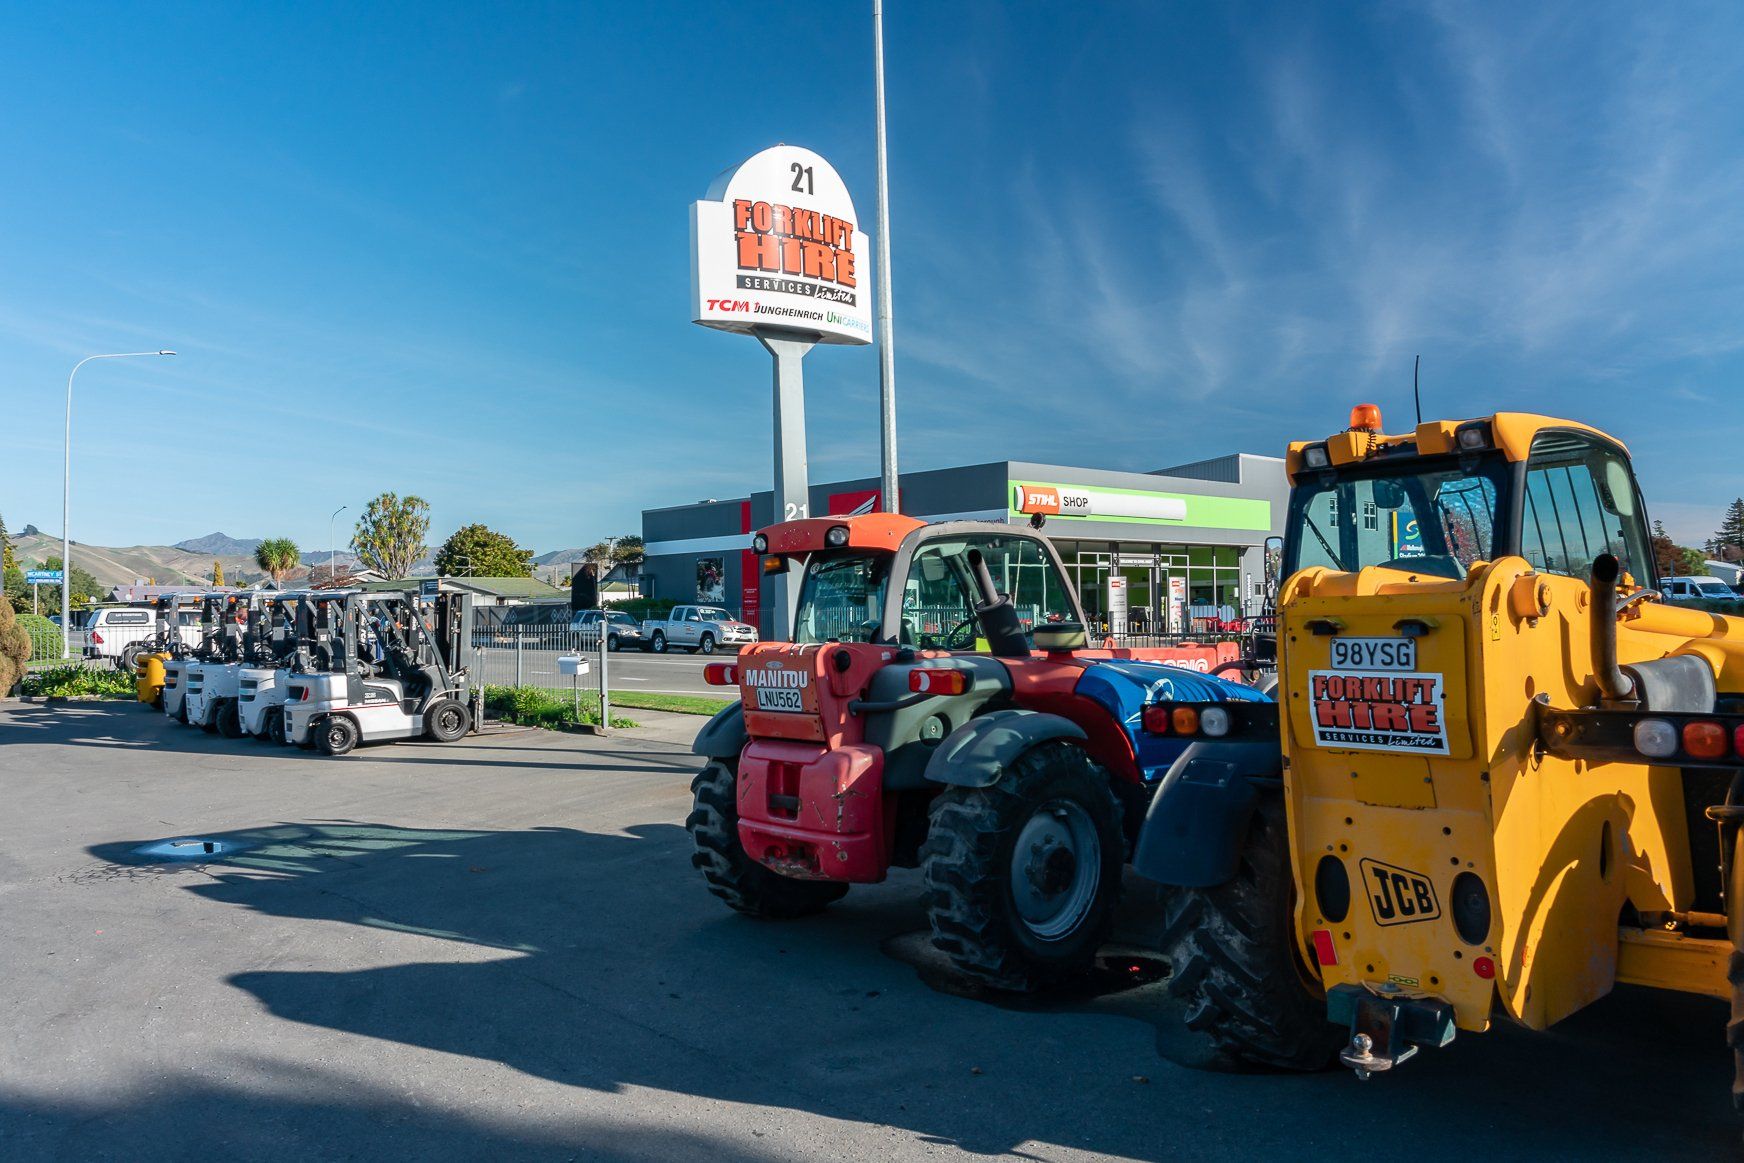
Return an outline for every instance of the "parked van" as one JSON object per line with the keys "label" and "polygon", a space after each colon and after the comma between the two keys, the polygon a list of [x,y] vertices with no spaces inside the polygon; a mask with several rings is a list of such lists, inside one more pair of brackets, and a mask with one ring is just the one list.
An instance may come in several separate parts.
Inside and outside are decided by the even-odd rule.
{"label": "parked van", "polygon": [[1670,601],[1691,600],[1705,600],[1739,602],[1744,600],[1738,593],[1718,578],[1707,576],[1675,576],[1661,582],[1661,591]]}
{"label": "parked van", "polygon": [[[121,670],[131,672],[140,644],[155,634],[157,613],[146,605],[101,606],[88,612],[79,627],[84,637],[84,658],[108,660]],[[198,608],[176,610],[177,629],[184,642],[191,647],[199,642]]]}

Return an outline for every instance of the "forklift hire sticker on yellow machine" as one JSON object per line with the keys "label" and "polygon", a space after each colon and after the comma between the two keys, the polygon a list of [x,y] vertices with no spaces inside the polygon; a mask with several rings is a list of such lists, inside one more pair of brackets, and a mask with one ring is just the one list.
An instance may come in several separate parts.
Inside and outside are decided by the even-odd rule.
{"label": "forklift hire sticker on yellow machine", "polygon": [[1311,709],[1315,745],[1323,748],[1387,751],[1432,755],[1449,755],[1444,703],[1444,675],[1428,673],[1377,673],[1342,669],[1309,672]]}

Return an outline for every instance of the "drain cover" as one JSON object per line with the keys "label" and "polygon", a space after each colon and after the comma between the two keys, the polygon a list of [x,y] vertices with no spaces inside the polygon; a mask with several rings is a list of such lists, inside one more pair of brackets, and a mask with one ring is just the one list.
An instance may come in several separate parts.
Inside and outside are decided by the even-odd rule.
{"label": "drain cover", "polygon": [[191,838],[185,838],[152,843],[133,850],[136,855],[159,860],[201,860],[223,855],[230,846],[225,841]]}

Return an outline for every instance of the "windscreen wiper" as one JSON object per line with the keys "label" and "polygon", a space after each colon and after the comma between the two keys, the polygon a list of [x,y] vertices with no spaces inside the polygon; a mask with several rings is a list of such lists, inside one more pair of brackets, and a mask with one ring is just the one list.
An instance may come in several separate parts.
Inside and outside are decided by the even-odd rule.
{"label": "windscreen wiper", "polygon": [[1307,526],[1314,534],[1331,561],[1335,563],[1341,571],[1348,572],[1348,568],[1342,560],[1341,556],[1334,551],[1322,532],[1309,516],[1304,513],[1304,520]]}

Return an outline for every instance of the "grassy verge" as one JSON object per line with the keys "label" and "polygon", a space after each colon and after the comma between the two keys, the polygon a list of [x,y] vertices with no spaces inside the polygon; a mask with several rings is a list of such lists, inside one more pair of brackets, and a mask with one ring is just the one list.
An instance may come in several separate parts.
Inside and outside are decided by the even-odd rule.
{"label": "grassy verge", "polygon": [[620,707],[702,715],[712,715],[737,700],[707,696],[612,690],[611,700],[614,707]]}
{"label": "grassy verge", "polygon": [[22,680],[21,693],[28,697],[55,697],[105,699],[136,699],[137,693],[133,676],[105,668],[60,665],[28,670]]}
{"label": "grassy verge", "polygon": [[[485,710],[488,717],[509,723],[555,730],[573,730],[583,726],[597,726],[599,722],[599,707],[597,697],[581,696],[579,716],[571,693],[526,686],[517,687],[485,686]],[[636,721],[613,714],[610,725],[615,728],[637,727]]]}
{"label": "grassy verge", "polygon": [[[639,709],[709,716],[736,700],[712,696],[645,692],[613,689],[611,693],[612,709]],[[567,687],[542,687],[524,686],[520,688],[500,687],[488,687],[486,691],[520,689],[540,692],[568,706],[572,701],[572,690]],[[584,690],[581,695],[582,707],[597,715],[598,705],[597,693]]]}

